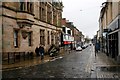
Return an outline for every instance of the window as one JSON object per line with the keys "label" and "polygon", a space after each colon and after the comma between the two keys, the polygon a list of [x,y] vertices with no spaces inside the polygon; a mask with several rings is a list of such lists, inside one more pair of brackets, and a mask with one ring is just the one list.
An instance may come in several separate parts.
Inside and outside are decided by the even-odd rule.
{"label": "window", "polygon": [[54,8],[53,10],[53,24],[56,25],[57,25],[57,12]]}
{"label": "window", "polygon": [[40,43],[41,45],[45,45],[45,41],[44,30],[41,29],[40,32]]}
{"label": "window", "polygon": [[41,17],[42,19],[41,20],[45,21],[45,10],[46,9],[42,8]]}
{"label": "window", "polygon": [[[27,11],[32,13],[33,11],[33,3],[31,2],[20,2],[20,11],[26,11],[27,9]],[[26,5],[27,3],[27,7]]]}
{"label": "window", "polygon": [[59,37],[58,32],[55,36],[55,44],[58,45],[59,43],[58,44],[59,40]]}
{"label": "window", "polygon": [[33,12],[33,5],[31,1],[30,4],[30,12]]}
{"label": "window", "polygon": [[33,10],[32,9],[32,2],[27,2],[27,8],[28,12],[31,12],[31,14]]}
{"label": "window", "polygon": [[67,30],[67,33],[71,35],[71,30]]}
{"label": "window", "polygon": [[41,9],[43,8],[39,7],[39,18],[41,21]]}
{"label": "window", "polygon": [[51,23],[52,19],[52,15],[51,6],[47,5],[47,22],[50,23]]}
{"label": "window", "polygon": [[51,44],[54,44],[54,35],[52,31],[51,34]]}
{"label": "window", "polygon": [[18,31],[16,30],[14,30],[14,47],[17,48],[18,46]]}
{"label": "window", "polygon": [[25,3],[24,2],[20,2],[20,11],[24,11],[25,9]]}
{"label": "window", "polygon": [[32,36],[32,32],[29,32],[28,35],[28,45],[31,46],[32,39],[31,34]]}
{"label": "window", "polygon": [[39,5],[40,5],[39,8],[39,16],[40,20],[45,21],[46,21],[46,6],[44,2],[40,2]]}
{"label": "window", "polygon": [[49,38],[49,30],[48,33],[47,37],[48,36],[47,38],[48,44],[50,43]]}
{"label": "window", "polygon": [[66,31],[65,27],[62,27],[63,32],[66,33]]}

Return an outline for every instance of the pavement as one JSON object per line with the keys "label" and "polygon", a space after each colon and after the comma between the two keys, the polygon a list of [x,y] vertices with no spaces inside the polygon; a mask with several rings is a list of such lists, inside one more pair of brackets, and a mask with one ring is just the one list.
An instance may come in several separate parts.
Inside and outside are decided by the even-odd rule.
{"label": "pavement", "polygon": [[29,67],[41,64],[51,61],[55,60],[64,56],[65,55],[70,53],[72,51],[66,51],[63,53],[58,54],[60,55],[53,57],[48,56],[50,55],[44,55],[44,59],[42,60],[41,61],[41,57],[37,56],[39,57],[34,57],[34,58],[30,60],[22,61],[12,64],[2,64],[2,71],[12,70],[17,69],[26,68],[24,67]]}
{"label": "pavement", "polygon": [[104,53],[100,52],[99,51],[95,57],[95,53],[90,54],[92,55],[92,60],[91,64],[92,62],[91,69],[91,78],[112,78],[110,79],[115,78],[120,78],[120,64],[119,64],[113,59],[109,57]]}

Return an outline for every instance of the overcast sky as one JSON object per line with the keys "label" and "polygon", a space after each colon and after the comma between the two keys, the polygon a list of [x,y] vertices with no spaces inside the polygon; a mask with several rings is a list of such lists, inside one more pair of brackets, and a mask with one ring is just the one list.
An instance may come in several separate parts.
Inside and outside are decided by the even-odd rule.
{"label": "overcast sky", "polygon": [[64,6],[63,11],[63,18],[65,18],[71,22],[73,22],[74,25],[81,31],[82,31],[82,32],[85,36],[89,36],[90,38],[94,38],[93,37],[96,33],[96,32],[99,28],[98,20],[99,20],[100,11],[102,3],[106,1],[107,0],[62,0]]}

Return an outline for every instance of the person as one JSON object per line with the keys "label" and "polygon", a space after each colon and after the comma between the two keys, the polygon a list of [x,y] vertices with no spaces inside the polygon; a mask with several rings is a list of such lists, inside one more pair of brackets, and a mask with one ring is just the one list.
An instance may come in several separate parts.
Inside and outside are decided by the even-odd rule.
{"label": "person", "polygon": [[39,55],[39,49],[40,48],[36,47],[35,52],[38,57]]}
{"label": "person", "polygon": [[44,46],[42,44],[39,48],[39,52],[41,56],[41,60],[44,59]]}
{"label": "person", "polygon": [[95,55],[96,57],[96,52],[97,54],[100,49],[100,44],[97,42],[96,41],[95,48]]}

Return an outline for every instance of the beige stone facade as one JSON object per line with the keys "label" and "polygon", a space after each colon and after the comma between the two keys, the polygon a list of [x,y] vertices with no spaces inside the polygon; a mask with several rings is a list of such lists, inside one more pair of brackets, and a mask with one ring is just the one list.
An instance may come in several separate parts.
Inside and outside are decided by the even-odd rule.
{"label": "beige stone facade", "polygon": [[[60,22],[62,18],[62,11],[63,5],[62,7],[62,2],[41,2],[37,1],[35,2],[2,2],[2,18],[0,18],[2,23],[2,27],[0,27],[2,31],[2,40],[1,39],[0,41],[2,41],[2,48],[2,52],[35,52],[35,48],[40,45],[38,44],[44,45],[44,46],[46,53],[51,44],[61,45],[60,44],[60,38],[59,40],[61,29],[62,31]],[[2,54],[5,55],[5,54],[6,53]]]}
{"label": "beige stone facade", "polygon": [[115,59],[116,60],[120,60],[120,56],[119,58],[120,54],[120,33],[119,35],[120,31],[120,0],[107,0],[107,2],[103,3],[103,8],[101,10],[99,22],[100,26],[100,38],[102,51],[103,51],[109,56]]}

